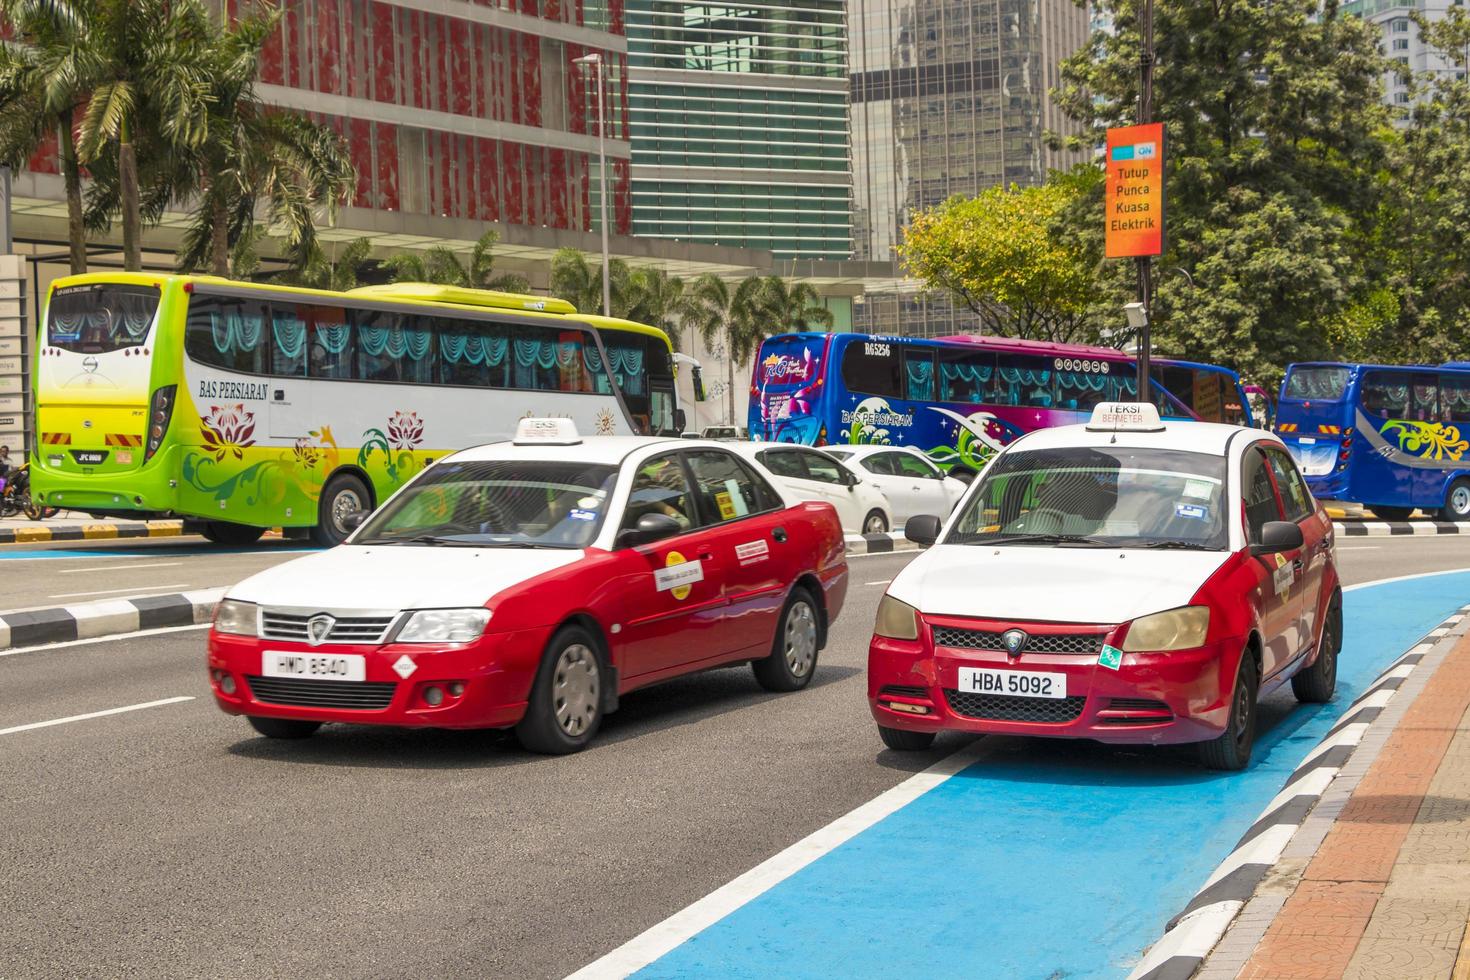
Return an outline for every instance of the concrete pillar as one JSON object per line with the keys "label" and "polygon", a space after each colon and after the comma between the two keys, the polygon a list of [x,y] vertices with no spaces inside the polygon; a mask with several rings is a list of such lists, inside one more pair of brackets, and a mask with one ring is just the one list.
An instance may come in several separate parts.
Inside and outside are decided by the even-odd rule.
{"label": "concrete pillar", "polygon": [[34,409],[31,380],[31,361],[33,353],[30,332],[27,327],[26,259],[18,255],[0,255],[0,444],[10,445],[12,460],[17,462],[28,457],[34,438]]}

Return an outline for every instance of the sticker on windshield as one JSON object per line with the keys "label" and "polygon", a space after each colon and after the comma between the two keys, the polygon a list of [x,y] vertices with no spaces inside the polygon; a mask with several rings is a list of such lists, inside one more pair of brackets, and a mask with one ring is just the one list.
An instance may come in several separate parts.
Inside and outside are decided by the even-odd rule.
{"label": "sticker on windshield", "polygon": [[692,592],[692,585],[703,580],[702,565],[701,560],[687,561],[683,555],[675,550],[667,554],[665,568],[655,570],[655,583],[657,591],[670,591],[675,599],[686,599]]}
{"label": "sticker on windshield", "polygon": [[578,507],[585,509],[595,509],[601,505],[601,494],[597,496],[589,496],[578,499]]}
{"label": "sticker on windshield", "polygon": [[734,479],[729,479],[723,482],[737,516],[743,517],[748,515],[749,510],[738,481]]}
{"label": "sticker on windshield", "polygon": [[1120,669],[1123,655],[1123,651],[1115,646],[1104,644],[1098,657],[1098,665],[1115,671]]}
{"label": "sticker on windshield", "polygon": [[769,555],[769,547],[766,541],[758,540],[737,545],[735,551],[740,566],[745,566],[766,560]]}
{"label": "sticker on windshield", "polygon": [[1199,520],[1207,519],[1208,515],[1208,507],[1204,505],[1192,504],[1184,504],[1176,504],[1175,513],[1177,517]]}
{"label": "sticker on windshield", "polygon": [[1211,496],[1212,490],[1215,484],[1209,480],[1187,479],[1183,489],[1183,496],[1198,499],[1207,499]]}
{"label": "sticker on windshield", "polygon": [[595,521],[598,515],[595,511],[578,509],[574,509],[569,512],[571,519],[582,521]]}
{"label": "sticker on windshield", "polygon": [[739,514],[732,500],[731,494],[727,491],[722,491],[715,494],[715,499],[719,509],[722,519],[729,520],[736,518]]}

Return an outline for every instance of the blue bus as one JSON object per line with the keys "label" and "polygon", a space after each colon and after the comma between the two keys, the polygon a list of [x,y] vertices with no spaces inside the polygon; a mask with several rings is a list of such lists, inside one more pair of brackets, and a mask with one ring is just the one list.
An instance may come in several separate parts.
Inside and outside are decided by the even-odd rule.
{"label": "blue bus", "polygon": [[1446,521],[1470,521],[1470,364],[1452,363],[1438,367],[1316,362],[1289,365],[1278,402],[1276,430],[1295,457],[1316,497],[1364,504],[1386,520],[1404,520],[1416,509],[1433,512]]}
{"label": "blue bus", "polygon": [[[995,451],[1032,429],[1086,421],[1096,403],[1136,399],[1136,365],[1125,353],[1109,348],[966,335],[931,339],[839,333],[806,332],[780,335],[764,340],[754,362],[748,425],[752,439],[820,445],[863,444],[907,445],[923,450],[943,469],[959,465],[977,471]],[[1151,397],[1163,417],[1254,424],[1238,376],[1222,367],[1159,359],[1153,363]]]}

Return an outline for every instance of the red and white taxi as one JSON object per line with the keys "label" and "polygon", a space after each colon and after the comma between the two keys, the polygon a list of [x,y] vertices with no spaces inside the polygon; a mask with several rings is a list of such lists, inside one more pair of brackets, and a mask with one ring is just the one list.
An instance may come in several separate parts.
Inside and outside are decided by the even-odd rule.
{"label": "red and white taxi", "polygon": [[1087,738],[1120,743],[1198,742],[1206,765],[1237,770],[1250,762],[1258,698],[1289,681],[1299,701],[1322,702],[1333,696],[1342,633],[1341,598],[1330,519],[1312,497],[1281,440],[1260,430],[1193,422],[1162,424],[1153,405],[1124,403],[1098,405],[1089,424],[1038,430],[1012,443],[992,460],[947,523],[928,515],[909,520],[907,537],[930,547],[895,578],[880,604],[869,656],[869,701],[884,742],[895,750],[922,750],[941,730]]}
{"label": "red and white taxi", "polygon": [[714,442],[628,437],[580,438],[567,420],[527,419],[513,441],[462,451],[435,463],[370,515],[343,545],[260,573],[232,588],[218,607],[208,641],[209,676],[218,705],[272,738],[305,738],[326,722],[453,728],[514,727],[524,746],[558,754],[583,748],[622,693],[676,676],[729,663],[752,662],[757,681],[769,690],[792,691],[808,685],[830,625],[842,608],[848,580],[842,530],[831,505],[786,499],[760,470]]}

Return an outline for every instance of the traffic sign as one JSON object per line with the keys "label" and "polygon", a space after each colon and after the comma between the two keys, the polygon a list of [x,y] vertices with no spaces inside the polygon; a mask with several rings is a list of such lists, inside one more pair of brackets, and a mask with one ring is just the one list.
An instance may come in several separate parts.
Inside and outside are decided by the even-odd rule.
{"label": "traffic sign", "polygon": [[1145,257],[1162,255],[1164,242],[1164,127],[1161,122],[1112,129],[1107,130],[1105,204],[1105,253],[1108,258]]}

